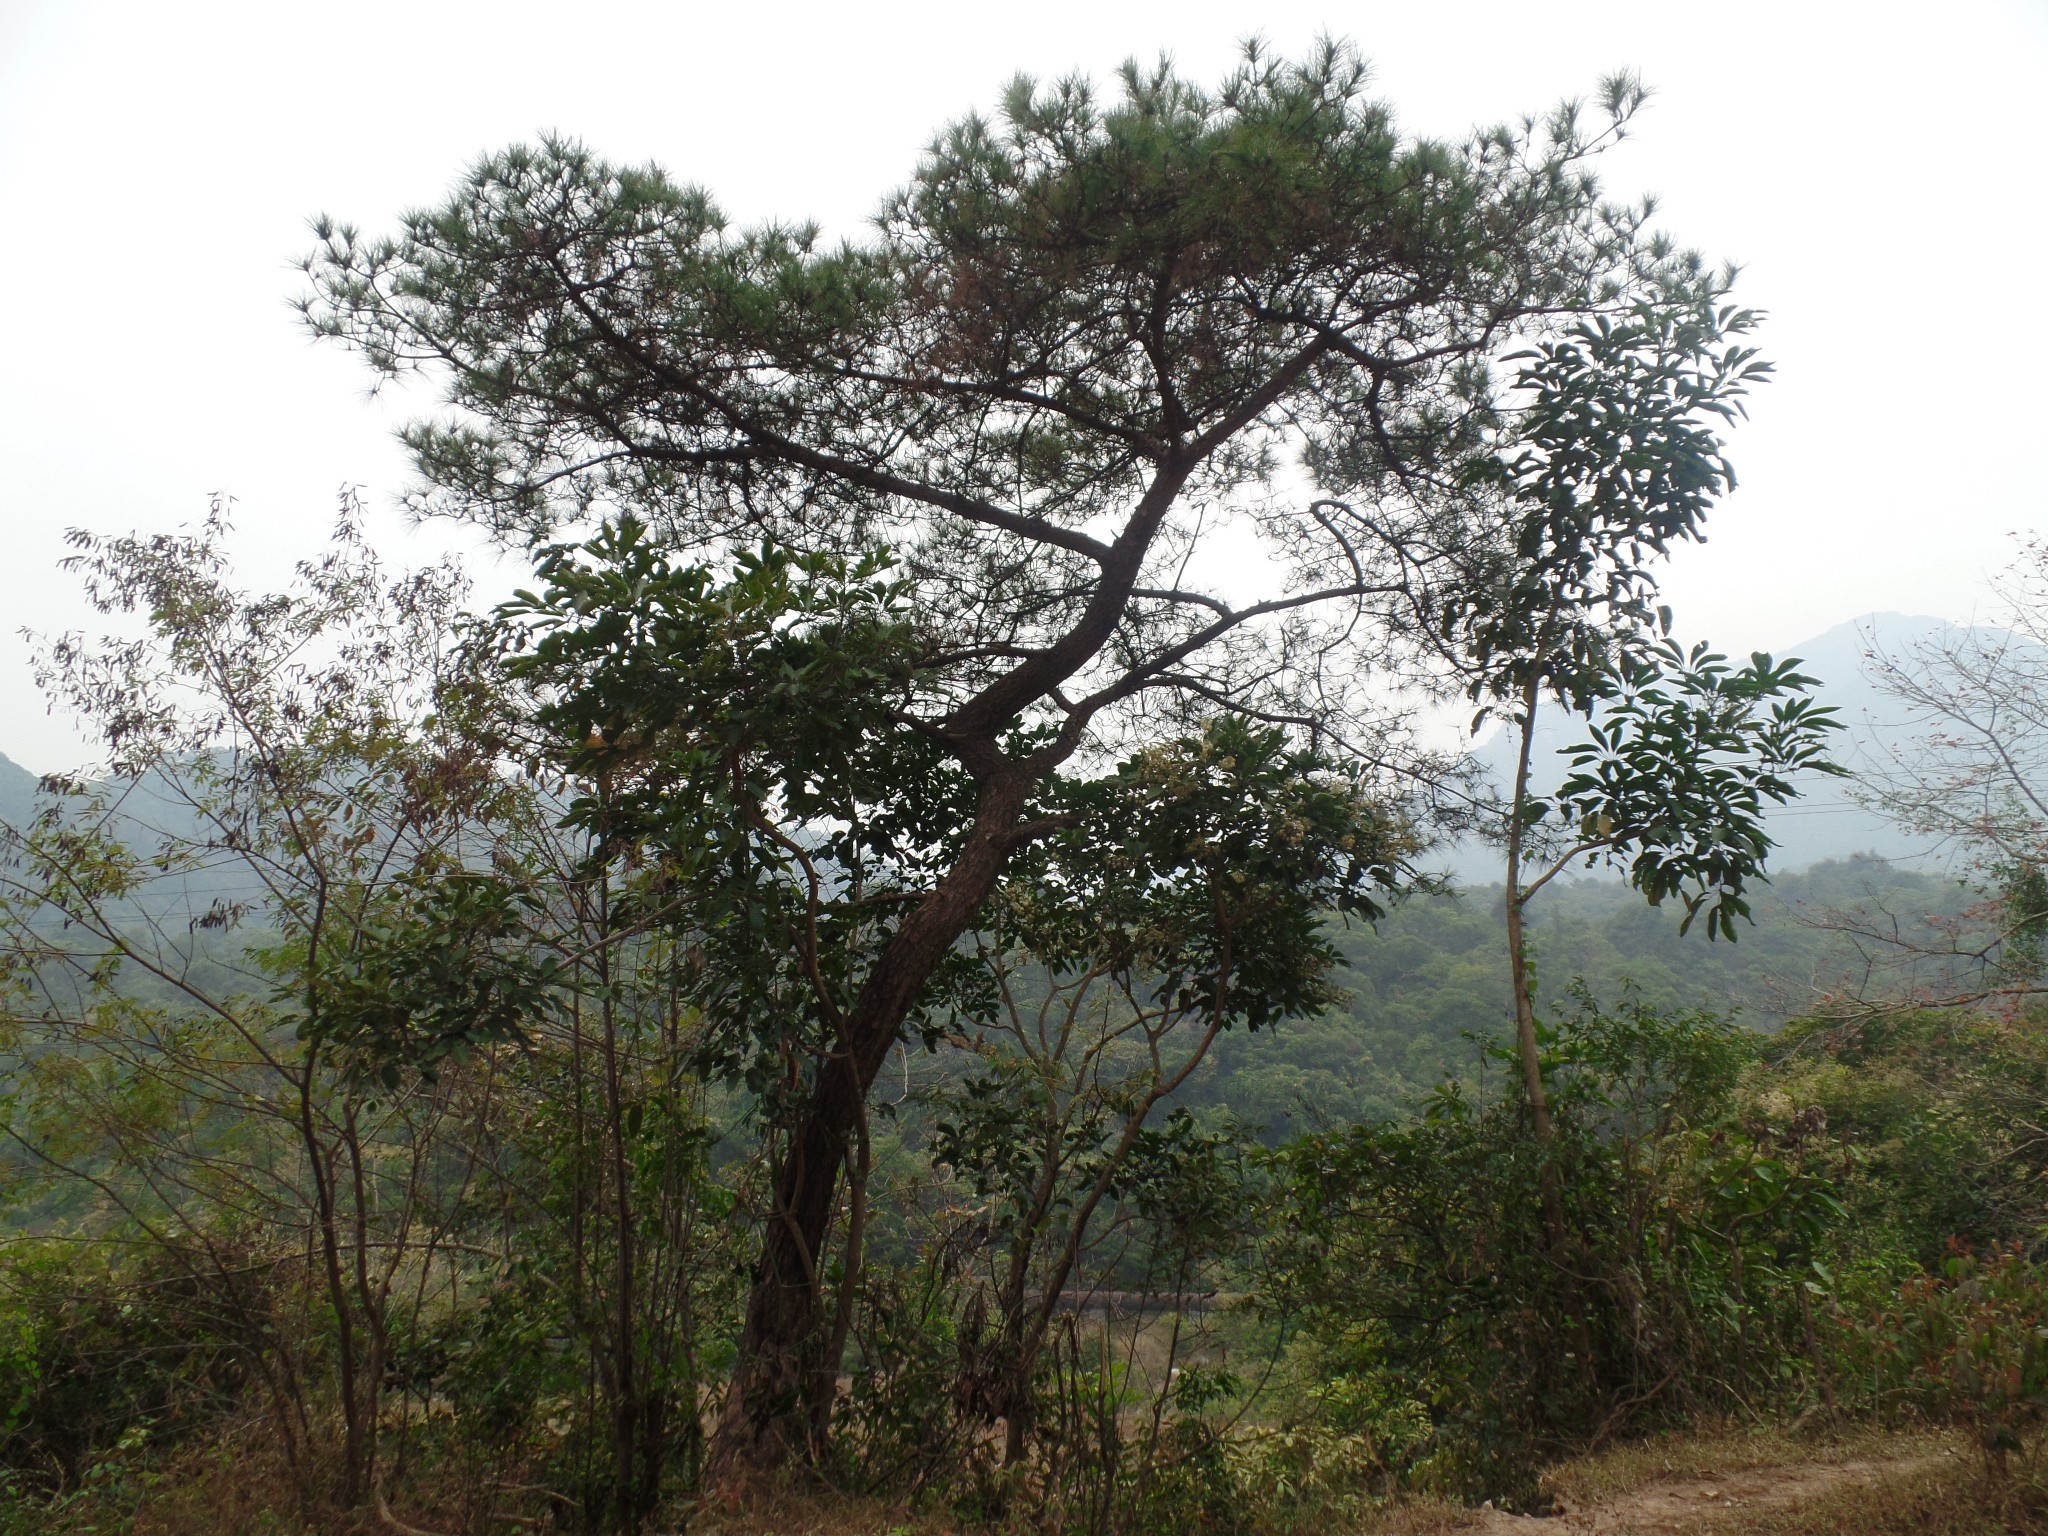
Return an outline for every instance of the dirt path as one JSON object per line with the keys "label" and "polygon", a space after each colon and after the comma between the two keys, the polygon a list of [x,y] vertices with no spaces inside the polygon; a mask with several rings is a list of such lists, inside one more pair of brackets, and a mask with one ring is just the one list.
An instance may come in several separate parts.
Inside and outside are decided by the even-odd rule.
{"label": "dirt path", "polygon": [[1874,1484],[1883,1479],[1920,1472],[1942,1461],[1939,1453],[1900,1459],[1871,1459],[1752,1468],[1710,1476],[1664,1479],[1545,1519],[1488,1511],[1483,1520],[1465,1528],[1479,1536],[1687,1536],[1725,1528],[1729,1516],[1766,1513],[1811,1503],[1843,1489]]}

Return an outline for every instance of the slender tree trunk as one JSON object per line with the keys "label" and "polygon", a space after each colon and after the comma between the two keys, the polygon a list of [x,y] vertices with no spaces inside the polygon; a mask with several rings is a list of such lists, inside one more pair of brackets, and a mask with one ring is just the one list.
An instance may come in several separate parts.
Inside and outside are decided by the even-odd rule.
{"label": "slender tree trunk", "polygon": [[746,1311],[737,1364],[711,1448],[711,1476],[718,1485],[733,1486],[753,1470],[773,1466],[803,1452],[815,1425],[807,1399],[819,1379],[836,1379],[839,1362],[820,1359],[830,1341],[820,1306],[817,1263],[838,1202],[838,1182],[870,1089],[928,979],[992,893],[1010,852],[1032,780],[1019,770],[984,779],[974,827],[958,860],[928,897],[911,909],[869,974],[844,1022],[841,1048],[824,1061],[808,1103],[789,1135]]}
{"label": "slender tree trunk", "polygon": [[842,1251],[841,1272],[830,1331],[818,1362],[818,1375],[812,1386],[812,1447],[814,1456],[822,1456],[827,1446],[831,1418],[836,1402],[839,1369],[851,1330],[863,1260],[868,1204],[868,1182],[871,1165],[871,1144],[864,1114],[856,1124],[857,1153],[850,1182],[847,1230]]}
{"label": "slender tree trunk", "polygon": [[299,1077],[297,1126],[307,1157],[314,1186],[322,1276],[336,1320],[336,1364],[343,1421],[344,1446],[342,1494],[343,1507],[354,1508],[362,1501],[365,1485],[364,1427],[360,1418],[357,1376],[357,1345],[354,1323],[343,1267],[333,1168],[322,1142],[312,1102],[312,1085],[317,1044],[309,1049]]}
{"label": "slender tree trunk", "polygon": [[315,1027],[320,1021],[319,961],[327,911],[325,878],[319,884],[305,942],[304,1033],[311,1043],[299,1068],[296,1125],[313,1179],[322,1268],[329,1301],[335,1312],[337,1370],[343,1417],[344,1441],[342,1501],[347,1509],[363,1502],[370,1470],[365,1450],[366,1426],[362,1423],[358,1395],[358,1361],[354,1319],[344,1274],[335,1166],[325,1150],[313,1099],[319,1044]]}
{"label": "slender tree trunk", "polygon": [[1540,673],[1533,668],[1522,691],[1518,749],[1506,846],[1505,911],[1518,1053],[1539,1159],[1539,1180],[1546,1230],[1554,1254],[1561,1257],[1567,1241],[1557,1169],[1553,1160],[1554,1129],[1542,1075],[1540,1049],[1536,1033],[1526,942],[1522,861],[1536,720],[1540,702]]}
{"label": "slender tree trunk", "polygon": [[607,1134],[611,1157],[613,1268],[612,1341],[612,1424],[617,1531],[636,1531],[653,1503],[653,1478],[638,1456],[642,1393],[636,1369],[637,1257],[631,1159],[622,1089],[617,1015],[611,976],[611,936],[607,871],[599,881],[599,943],[595,957],[602,997],[601,1018]]}
{"label": "slender tree trunk", "polygon": [[356,1375],[361,1401],[359,1412],[363,1493],[367,1497],[377,1490],[378,1424],[382,1381],[389,1350],[389,1333],[386,1309],[388,1275],[373,1278],[370,1268],[370,1235],[368,1227],[371,1196],[366,1181],[366,1165],[355,1102],[347,1102],[341,1118],[342,1147],[347,1151],[353,1203],[354,1277],[358,1308],[368,1346]]}
{"label": "slender tree trunk", "polygon": [[1030,1266],[1051,1210],[1062,1165],[1061,1151],[1067,1122],[1057,1111],[1049,1116],[1044,1154],[1030,1210],[1014,1231],[1007,1273],[999,1299],[1003,1345],[1005,1442],[1004,1465],[1015,1465],[1024,1457],[1033,1416],[1032,1390],[1033,1358],[1025,1354],[1026,1294]]}
{"label": "slender tree trunk", "polygon": [[1839,1415],[1828,1365],[1818,1338],[1812,1310],[1810,1295],[1803,1279],[1797,1285],[1805,1343],[1815,1371],[1816,1384],[1825,1410],[1831,1422],[1839,1421]]}

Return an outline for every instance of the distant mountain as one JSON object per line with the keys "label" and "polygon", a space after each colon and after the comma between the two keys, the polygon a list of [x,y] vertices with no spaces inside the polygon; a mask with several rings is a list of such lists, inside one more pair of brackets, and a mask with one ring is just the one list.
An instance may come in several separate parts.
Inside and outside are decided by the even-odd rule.
{"label": "distant mountain", "polygon": [[[134,853],[146,858],[160,848],[189,849],[207,844],[207,832],[187,800],[162,776],[153,770],[132,781],[103,783],[98,787],[109,791],[106,804],[112,829]],[[221,851],[206,858],[201,866],[149,877],[125,898],[128,907],[157,921],[178,924],[199,916],[218,902],[260,904],[264,890],[255,872],[237,855]],[[39,777],[0,755],[0,823],[21,826],[50,803],[38,794]]]}
{"label": "distant mountain", "polygon": [[[1853,774],[1877,765],[1888,749],[1909,749],[1911,733],[1897,702],[1877,690],[1866,673],[1866,658],[1873,645],[1893,654],[1953,626],[1935,618],[1886,613],[1866,615],[1787,650],[1804,661],[1803,671],[1822,679],[1821,700],[1837,708],[1843,725],[1833,756]],[[1855,780],[1817,777],[1802,785],[1802,799],[1771,814],[1769,831],[1780,846],[1773,860],[1779,869],[1805,869],[1822,861],[1874,854],[1905,866],[1933,867],[1942,861],[1891,820],[1854,802]]]}
{"label": "distant mountain", "polygon": [[[1821,681],[1820,700],[1837,708],[1845,727],[1835,748],[1836,759],[1853,771],[1882,760],[1888,747],[1906,747],[1908,735],[1895,704],[1876,689],[1865,674],[1865,658],[1872,641],[1894,653],[1951,626],[1936,618],[1895,614],[1873,614],[1835,627],[1785,651]],[[1854,803],[1854,781],[1809,775],[1800,800],[1768,813],[1767,826],[1778,847],[1771,864],[1778,873],[1807,869],[1826,861],[1875,856],[1907,869],[1939,867],[1927,850],[1885,817]],[[1427,864],[1472,885],[1499,881],[1501,868],[1496,851],[1475,843],[1442,849]],[[1583,737],[1580,725],[1554,710],[1538,722],[1537,757],[1550,784],[1564,777],[1563,750]],[[189,812],[162,796],[146,778],[127,797],[127,810],[140,824],[181,831]],[[0,755],[0,821],[19,822],[30,813],[38,777]],[[1512,743],[1498,730],[1472,753],[1496,784],[1506,784],[1512,771]],[[192,896],[210,901],[219,892],[207,881]]]}
{"label": "distant mountain", "polygon": [[18,824],[24,821],[32,814],[38,777],[0,754],[0,822]]}
{"label": "distant mountain", "polygon": [[[1844,727],[1834,748],[1835,759],[1852,771],[1881,760],[1888,746],[1906,747],[1909,735],[1897,706],[1874,687],[1865,673],[1865,658],[1873,643],[1894,652],[1953,626],[1925,615],[1871,614],[1835,627],[1780,653],[1800,658],[1805,672],[1820,679],[1819,700],[1836,708]],[[1826,861],[1873,855],[1904,867],[1933,867],[1937,862],[1922,845],[1887,818],[1854,802],[1854,781],[1811,774],[1801,786],[1800,800],[1767,813],[1767,829],[1777,845],[1771,867],[1780,872],[1807,869]],[[1540,781],[1552,785],[1566,774],[1564,750],[1584,737],[1580,724],[1554,710],[1538,722],[1536,750]],[[1499,881],[1501,864],[1495,851],[1473,843],[1444,850],[1435,863],[1466,882]],[[1513,771],[1513,746],[1505,731],[1496,731],[1472,753],[1496,784],[1506,786]]]}

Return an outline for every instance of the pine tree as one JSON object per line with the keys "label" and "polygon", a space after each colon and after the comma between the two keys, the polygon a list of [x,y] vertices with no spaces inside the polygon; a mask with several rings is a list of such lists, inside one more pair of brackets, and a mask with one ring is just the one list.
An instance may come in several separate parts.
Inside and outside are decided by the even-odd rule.
{"label": "pine tree", "polygon": [[[314,330],[352,345],[383,375],[424,371],[448,411],[407,431],[424,483],[418,505],[532,545],[588,520],[631,517],[664,547],[722,560],[744,546],[849,563],[892,549],[915,595],[897,623],[912,652],[845,722],[863,763],[895,765],[917,782],[861,789],[890,848],[834,846],[861,874],[813,879],[813,934],[859,892],[887,921],[835,971],[809,966],[817,1048],[790,1088],[782,1152],[718,1455],[728,1470],[775,1460],[803,1445],[837,1363],[821,1360],[820,1264],[870,1087],[1022,847],[1073,823],[1058,790],[1121,751],[1224,715],[1284,727],[1325,750],[1391,769],[1404,741],[1383,688],[1447,645],[1440,620],[1502,517],[1497,467],[1513,454],[1523,402],[1491,365],[1600,313],[1712,313],[1725,281],[1648,231],[1649,207],[1604,204],[1589,162],[1624,133],[1644,94],[1629,78],[1608,81],[1594,110],[1570,106],[1450,144],[1401,137],[1350,48],[1330,42],[1296,63],[1254,49],[1217,89],[1129,64],[1113,100],[1078,79],[1010,85],[998,113],[949,125],[865,238],[830,247],[808,226],[731,230],[705,192],[555,140],[485,158],[443,207],[409,215],[388,239],[322,221],[304,311]],[[1702,353],[1723,345],[1712,323],[1688,331]],[[743,814],[789,815],[787,797]]]}

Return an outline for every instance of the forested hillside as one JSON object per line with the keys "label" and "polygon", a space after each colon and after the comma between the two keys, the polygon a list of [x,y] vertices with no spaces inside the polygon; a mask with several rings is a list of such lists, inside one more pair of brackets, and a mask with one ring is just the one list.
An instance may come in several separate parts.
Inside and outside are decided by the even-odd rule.
{"label": "forested hillside", "polygon": [[[1226,1036],[1187,1087],[1189,1102],[1226,1108],[1279,1134],[1326,1123],[1404,1116],[1446,1077],[1498,1079],[1501,1068],[1482,1061],[1482,1045],[1504,1043],[1513,1027],[1498,885],[1406,900],[1376,925],[1346,928],[1335,934],[1343,1001],[1315,1018],[1285,1022],[1269,1038],[1251,1034]],[[1591,878],[1551,887],[1533,908],[1533,948],[1545,1007],[1570,1012],[1580,985],[1609,1006],[1633,997],[1656,1008],[1713,1010],[1764,1033],[1856,993],[1870,981],[1872,945],[1840,931],[1845,914],[1882,912],[1912,927],[1953,916],[1978,903],[1980,894],[1957,881],[1871,860],[1851,860],[1777,877],[1755,903],[1755,921],[1732,943],[1679,932],[1678,914],[1650,907],[1619,880]]]}
{"label": "forested hillside", "polygon": [[[1224,1035],[1175,1098],[1179,1103],[1237,1114],[1275,1138],[1321,1123],[1404,1116],[1444,1078],[1484,1075],[1483,1043],[1500,1044],[1513,1029],[1499,884],[1479,882],[1447,894],[1406,896],[1379,919],[1334,922],[1337,999],[1315,1016],[1287,1020],[1264,1032]],[[1533,944],[1545,1007],[1570,1008],[1580,982],[1606,1002],[1633,995],[1656,1006],[1710,1009],[1762,1032],[1865,987],[1882,955],[1840,927],[1857,913],[1920,928],[1975,906],[1982,893],[1965,881],[1875,859],[1851,859],[1778,874],[1758,893],[1753,916],[1734,942],[1679,932],[1679,913],[1649,906],[1621,880],[1597,873],[1553,884],[1531,909]],[[184,928],[221,904],[259,902],[262,882],[242,861],[215,849],[172,872],[151,872],[119,905],[124,921]],[[136,846],[196,847],[208,841],[187,803],[146,780],[116,801]],[[219,986],[222,944],[210,928],[194,928],[186,949],[205,984]],[[35,779],[0,760],[0,791],[14,784],[23,811],[33,806]],[[162,1002],[168,982],[130,970],[123,990]]]}

